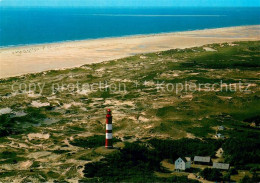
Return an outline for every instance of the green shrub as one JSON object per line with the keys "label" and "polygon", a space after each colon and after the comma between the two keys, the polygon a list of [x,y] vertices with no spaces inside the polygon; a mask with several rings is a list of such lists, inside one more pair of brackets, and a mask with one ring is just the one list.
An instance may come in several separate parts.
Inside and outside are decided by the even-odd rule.
{"label": "green shrub", "polygon": [[51,171],[50,170],[47,174],[49,177],[57,179],[55,178],[58,178],[60,175],[58,173]]}
{"label": "green shrub", "polygon": [[62,150],[58,149],[51,152],[54,152],[52,153],[59,154],[63,154],[71,151],[66,150]]}
{"label": "green shrub", "polygon": [[229,171],[230,175],[237,175],[238,173],[238,172],[235,168],[231,168]]}
{"label": "green shrub", "polygon": [[222,175],[220,171],[217,169],[206,168],[200,172],[200,175],[207,180],[212,181],[220,181],[222,179]]}
{"label": "green shrub", "polygon": [[185,156],[191,156],[189,157],[198,156],[211,156],[215,155],[216,150],[221,147],[222,141],[215,140],[209,139],[200,140],[198,139],[187,139],[183,138],[185,139],[176,140],[166,139],[167,140],[157,139],[152,139],[148,141],[160,155],[161,159],[169,158],[174,160],[175,161],[178,157]]}
{"label": "green shrub", "polygon": [[223,180],[226,181],[230,181],[231,174],[228,172],[223,175]]}
{"label": "green shrub", "polygon": [[[91,182],[199,182],[197,181],[190,180],[186,177],[179,177],[163,178],[159,178],[154,175],[154,171],[161,171],[160,158],[156,151],[149,149],[144,145],[140,143],[136,142],[134,143],[126,143],[124,148],[119,151],[118,153],[114,153],[107,156],[99,162],[92,162],[85,165],[84,172],[85,177],[91,178]],[[89,181],[89,179],[85,179]]]}
{"label": "green shrub", "polygon": [[4,152],[0,153],[0,159],[5,159],[2,161],[0,161],[0,164],[15,164],[19,162],[20,161],[22,161],[27,160],[23,157],[21,157],[17,156],[17,153],[16,152],[8,151],[2,151]]}
{"label": "green shrub", "polygon": [[[224,151],[224,153],[225,161],[235,165],[245,165],[251,163],[260,162],[260,144],[259,137],[256,136],[256,138],[252,138],[241,136],[239,137],[231,138],[226,141],[223,145],[222,147]],[[250,134],[253,135],[253,133]]]}
{"label": "green shrub", "polygon": [[[105,145],[105,136],[103,135],[95,135],[93,136],[81,138],[77,138],[70,142],[72,145],[81,147],[86,148],[91,148],[103,146]],[[121,140],[114,137],[113,140],[113,142],[117,142],[121,141]]]}
{"label": "green shrub", "polygon": [[247,175],[245,175],[240,181],[240,183],[256,183],[252,180],[254,179],[252,179]]}

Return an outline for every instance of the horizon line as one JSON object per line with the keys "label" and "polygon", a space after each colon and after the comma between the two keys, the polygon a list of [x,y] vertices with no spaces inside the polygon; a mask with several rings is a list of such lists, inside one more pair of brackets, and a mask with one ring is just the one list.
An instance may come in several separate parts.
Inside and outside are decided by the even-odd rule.
{"label": "horizon line", "polygon": [[10,5],[1,5],[1,0],[0,2],[0,8],[5,7],[23,7],[32,8],[49,7],[54,7],[54,8],[58,7],[65,8],[63,7],[70,8],[260,8],[260,4],[259,6],[84,6],[86,5],[78,6],[60,5],[61,6],[49,5],[36,6],[24,5],[16,5],[18,6]]}

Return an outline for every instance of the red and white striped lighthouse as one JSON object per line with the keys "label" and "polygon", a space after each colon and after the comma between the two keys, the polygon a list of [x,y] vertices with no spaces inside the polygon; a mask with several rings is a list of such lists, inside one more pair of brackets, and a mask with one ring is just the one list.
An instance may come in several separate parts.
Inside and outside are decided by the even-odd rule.
{"label": "red and white striped lighthouse", "polygon": [[111,110],[109,109],[107,110],[106,121],[106,136],[105,147],[108,148],[113,148],[112,137],[112,117]]}

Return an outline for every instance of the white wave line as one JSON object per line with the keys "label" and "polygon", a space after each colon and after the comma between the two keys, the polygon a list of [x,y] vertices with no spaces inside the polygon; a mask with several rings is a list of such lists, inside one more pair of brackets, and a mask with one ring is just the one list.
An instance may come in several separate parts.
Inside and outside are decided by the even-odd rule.
{"label": "white wave line", "polygon": [[150,15],[134,14],[76,14],[79,15],[83,15],[98,16],[119,16],[134,17],[216,17],[227,16],[225,15]]}

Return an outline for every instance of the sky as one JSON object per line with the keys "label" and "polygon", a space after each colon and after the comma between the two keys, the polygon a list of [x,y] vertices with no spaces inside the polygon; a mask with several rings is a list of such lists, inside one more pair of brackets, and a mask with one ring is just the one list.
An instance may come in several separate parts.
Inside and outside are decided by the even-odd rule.
{"label": "sky", "polygon": [[79,6],[98,7],[152,7],[150,6],[157,7],[163,7],[161,6],[170,7],[180,7],[184,6],[195,7],[260,7],[260,0],[0,0],[0,6],[57,6],[70,6],[75,7]]}

